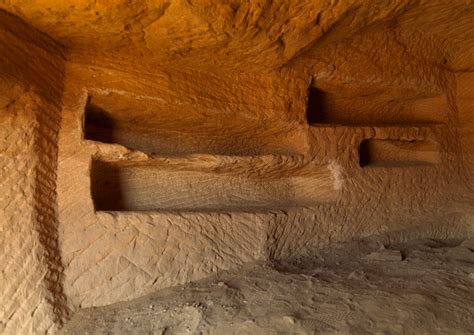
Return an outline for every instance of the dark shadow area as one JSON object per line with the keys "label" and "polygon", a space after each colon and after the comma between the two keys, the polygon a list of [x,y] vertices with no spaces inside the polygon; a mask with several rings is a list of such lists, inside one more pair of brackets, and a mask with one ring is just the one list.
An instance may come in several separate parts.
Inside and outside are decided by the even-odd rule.
{"label": "dark shadow area", "polygon": [[371,161],[369,145],[369,140],[363,140],[360,145],[359,150],[359,161],[360,167],[365,167],[369,165]]}
{"label": "dark shadow area", "polygon": [[98,211],[120,211],[125,210],[122,187],[120,180],[121,180],[119,167],[107,162],[93,160],[91,164],[91,192],[95,210]]}
{"label": "dark shadow area", "polygon": [[112,117],[106,111],[99,107],[89,102],[85,110],[84,133],[84,139],[96,141],[106,143],[115,143],[115,138],[114,134],[116,125]]}
{"label": "dark shadow area", "polygon": [[325,123],[330,123],[327,107],[327,100],[326,93],[314,87],[310,87],[308,94],[308,103],[306,116],[308,124]]}

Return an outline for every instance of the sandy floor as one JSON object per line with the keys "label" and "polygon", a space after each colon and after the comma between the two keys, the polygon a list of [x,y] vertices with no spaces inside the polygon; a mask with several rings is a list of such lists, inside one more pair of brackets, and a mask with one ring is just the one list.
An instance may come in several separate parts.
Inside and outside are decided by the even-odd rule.
{"label": "sandy floor", "polygon": [[80,310],[61,332],[71,334],[292,334],[474,334],[474,239],[462,241],[452,241],[420,240],[381,248],[377,242],[364,242],[341,245],[317,252],[311,259],[302,259],[283,264],[248,264],[238,271],[224,272],[215,277],[177,287],[166,289],[136,300],[104,307]]}

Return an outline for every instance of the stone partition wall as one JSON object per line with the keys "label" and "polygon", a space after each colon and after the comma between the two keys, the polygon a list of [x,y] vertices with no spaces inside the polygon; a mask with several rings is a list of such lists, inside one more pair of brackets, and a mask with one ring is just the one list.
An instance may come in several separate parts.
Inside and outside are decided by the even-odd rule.
{"label": "stone partition wall", "polygon": [[0,167],[3,193],[0,197],[0,261],[2,268],[0,275],[0,332],[10,334],[51,332],[67,318],[68,308],[62,285],[63,272],[58,241],[58,224],[56,192],[57,138],[60,122],[60,108],[62,95],[64,64],[64,49],[49,38],[10,14],[0,11],[0,85],[1,89],[0,112]]}

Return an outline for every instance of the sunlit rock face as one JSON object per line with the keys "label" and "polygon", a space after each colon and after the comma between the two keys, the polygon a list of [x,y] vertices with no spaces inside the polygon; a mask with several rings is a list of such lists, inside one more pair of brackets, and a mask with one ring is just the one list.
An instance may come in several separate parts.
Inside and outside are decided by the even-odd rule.
{"label": "sunlit rock face", "polygon": [[474,233],[474,4],[468,1],[252,1],[118,1],[106,4],[89,1],[0,1],[0,172],[2,177],[0,255],[4,269],[1,274],[0,332],[13,334],[55,332],[76,309],[138,298],[155,290],[203,278],[223,269],[234,269],[246,262],[291,259],[311,255],[315,250],[329,244],[378,235],[400,242],[412,238],[464,238]]}

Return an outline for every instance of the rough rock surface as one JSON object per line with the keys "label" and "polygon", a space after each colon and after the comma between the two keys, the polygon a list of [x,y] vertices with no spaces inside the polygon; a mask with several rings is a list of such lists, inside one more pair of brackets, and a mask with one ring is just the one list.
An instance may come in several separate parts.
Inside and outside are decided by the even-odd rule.
{"label": "rough rock surface", "polygon": [[303,259],[291,264],[248,264],[238,271],[227,271],[219,274],[215,277],[160,291],[133,301],[102,307],[84,309],[77,313],[64,329],[61,334],[111,333],[117,334],[353,334],[471,334],[474,330],[474,280],[470,275],[474,270],[474,252],[460,245],[460,241],[421,240],[392,246],[387,250],[404,252],[404,261],[378,261],[365,259],[364,255],[378,246],[374,243],[345,245],[320,251],[317,258]]}
{"label": "rough rock surface", "polygon": [[374,235],[395,243],[415,238],[465,238],[474,235],[474,26],[474,3],[470,1],[415,0],[373,1],[217,1],[199,0],[97,2],[86,0],[62,1],[0,0],[0,173],[2,177],[0,258],[5,265],[1,275],[0,329],[8,334],[54,332],[73,311],[133,299],[163,288],[179,285],[251,262],[284,261],[309,256],[331,243],[355,240]]}
{"label": "rough rock surface", "polygon": [[0,106],[0,177],[2,181],[2,193],[0,197],[0,263],[2,267],[0,274],[0,334],[42,333],[52,331],[66,319],[68,311],[66,300],[62,287],[64,278],[58,240],[58,228],[56,198],[57,137],[60,123],[60,113],[64,68],[64,49],[48,37],[29,27],[15,17],[0,11],[0,87],[1,91]]}

